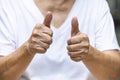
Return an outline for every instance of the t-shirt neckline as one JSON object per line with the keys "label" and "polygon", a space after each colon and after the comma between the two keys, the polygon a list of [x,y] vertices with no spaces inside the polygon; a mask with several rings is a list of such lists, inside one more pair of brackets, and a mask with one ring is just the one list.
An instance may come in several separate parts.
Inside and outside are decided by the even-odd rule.
{"label": "t-shirt neckline", "polygon": [[[75,0],[75,1],[69,13],[68,12],[68,16],[65,20],[61,25],[59,28],[57,28],[51,24],[51,27],[56,30],[61,30],[62,28],[62,31],[65,27],[66,26],[67,27],[69,23],[70,21],[71,23],[71,19],[75,16],[73,15],[77,12],[76,9],[78,8],[77,4],[78,6],[77,0]],[[38,8],[35,3],[34,0],[31,0],[35,10],[35,13],[36,11],[38,15],[39,13],[39,15],[43,21],[44,19],[44,17],[42,13]]]}

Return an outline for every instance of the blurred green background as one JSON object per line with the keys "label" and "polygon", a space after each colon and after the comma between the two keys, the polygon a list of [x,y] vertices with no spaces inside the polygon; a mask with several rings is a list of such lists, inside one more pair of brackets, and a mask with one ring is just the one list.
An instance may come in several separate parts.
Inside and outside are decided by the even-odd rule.
{"label": "blurred green background", "polygon": [[[120,46],[120,0],[107,0],[109,4],[111,11],[112,14],[114,19],[116,32],[117,38]],[[119,80],[120,80],[120,79],[119,78]]]}

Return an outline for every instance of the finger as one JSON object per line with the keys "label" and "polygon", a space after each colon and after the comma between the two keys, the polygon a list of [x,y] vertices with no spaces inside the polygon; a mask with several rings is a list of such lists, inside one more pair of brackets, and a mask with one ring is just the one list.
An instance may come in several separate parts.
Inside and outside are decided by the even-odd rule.
{"label": "finger", "polygon": [[80,57],[84,59],[85,58],[89,55],[85,52],[87,51],[78,51],[76,52],[68,52],[68,55],[72,58]]}
{"label": "finger", "polygon": [[82,45],[82,43],[77,44],[69,45],[68,44],[67,49],[71,52],[79,51],[81,49],[86,49],[88,47],[86,45]]}
{"label": "finger", "polygon": [[82,59],[83,58],[79,57],[74,58],[70,57],[73,61],[78,62],[82,60]]}
{"label": "finger", "polygon": [[82,39],[80,36],[74,36],[72,37],[67,41],[68,45],[74,44],[81,43]]}
{"label": "finger", "polygon": [[[52,36],[53,34],[52,30],[47,27],[46,28],[44,25],[40,24],[38,27],[38,29],[36,29],[32,32],[35,34],[37,34],[41,35],[41,33],[44,33],[49,35]],[[43,28],[41,29],[43,30],[39,30],[41,27],[40,26],[44,26]]]}
{"label": "finger", "polygon": [[48,12],[45,17],[43,24],[48,27],[50,28],[50,26],[52,18],[52,13],[50,12]]}
{"label": "finger", "polygon": [[52,39],[51,36],[50,36],[46,34],[41,33],[41,35],[37,37],[39,40],[45,43],[50,44],[52,43]]}
{"label": "finger", "polygon": [[46,49],[41,47],[42,46],[37,45],[36,46],[35,51],[36,49],[37,53],[45,53],[47,50]]}
{"label": "finger", "polygon": [[85,50],[89,49],[89,44],[88,43],[80,42],[82,43],[72,44],[67,46],[67,49],[72,52],[77,51],[79,51],[81,49],[87,49]]}
{"label": "finger", "polygon": [[79,26],[78,21],[76,17],[75,16],[72,20],[72,29],[71,36],[75,36],[79,31],[80,33],[79,29]]}
{"label": "finger", "polygon": [[35,43],[41,46],[42,48],[47,49],[49,48],[49,44],[46,43],[38,39],[33,43]]}
{"label": "finger", "polygon": [[31,40],[33,43],[38,41],[38,40],[48,44],[51,44],[52,42],[52,37],[46,34],[42,33],[40,35],[38,34],[33,34],[31,38]]}
{"label": "finger", "polygon": [[68,55],[72,57],[76,57],[79,56],[84,55],[84,50],[79,50],[81,51],[72,52],[68,52]]}

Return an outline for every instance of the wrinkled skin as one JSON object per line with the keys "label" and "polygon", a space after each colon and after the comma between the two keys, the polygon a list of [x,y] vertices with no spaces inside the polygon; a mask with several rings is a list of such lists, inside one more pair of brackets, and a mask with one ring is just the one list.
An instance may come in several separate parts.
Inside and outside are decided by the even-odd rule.
{"label": "wrinkled skin", "polygon": [[68,53],[69,55],[72,60],[77,62],[82,60],[86,58],[89,53],[89,49],[90,45],[88,36],[85,34],[81,33],[78,27],[79,27],[78,23],[77,18],[74,17],[72,20],[72,28],[71,37],[68,41],[68,47],[67,45]]}
{"label": "wrinkled skin", "polygon": [[50,30],[50,25],[52,18],[52,14],[49,12],[48,12],[44,20],[43,24],[37,24],[34,29],[33,28],[32,34],[29,40],[28,41],[28,52],[29,50],[30,54],[41,53],[45,53],[49,47],[52,42],[52,37],[53,33],[51,29]]}

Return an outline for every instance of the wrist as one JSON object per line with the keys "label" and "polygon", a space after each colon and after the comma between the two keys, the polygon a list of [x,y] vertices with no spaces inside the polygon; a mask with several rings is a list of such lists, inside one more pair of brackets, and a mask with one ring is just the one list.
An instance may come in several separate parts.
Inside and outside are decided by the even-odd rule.
{"label": "wrist", "polygon": [[24,48],[26,52],[27,53],[31,55],[35,55],[36,53],[30,49],[29,44],[29,42],[27,40],[24,44]]}
{"label": "wrist", "polygon": [[89,61],[93,58],[94,48],[91,46],[90,45],[87,57],[82,61]]}

